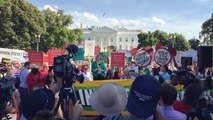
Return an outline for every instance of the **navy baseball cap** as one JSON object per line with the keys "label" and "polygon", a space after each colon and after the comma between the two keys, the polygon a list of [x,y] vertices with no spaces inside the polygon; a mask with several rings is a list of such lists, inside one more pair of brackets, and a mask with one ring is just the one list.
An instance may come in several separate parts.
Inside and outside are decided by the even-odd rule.
{"label": "navy baseball cap", "polygon": [[43,110],[47,110],[51,111],[54,105],[54,93],[52,91],[43,89],[38,89],[30,93],[26,101],[23,105],[23,113],[25,117],[25,118],[30,119],[32,119],[38,111]]}
{"label": "navy baseball cap", "polygon": [[141,75],[137,77],[136,78],[132,84],[130,93],[128,98],[127,107],[128,112],[135,116],[139,118],[147,118],[154,114],[156,107],[160,98],[160,91],[161,87],[159,83],[153,76],[149,75]]}

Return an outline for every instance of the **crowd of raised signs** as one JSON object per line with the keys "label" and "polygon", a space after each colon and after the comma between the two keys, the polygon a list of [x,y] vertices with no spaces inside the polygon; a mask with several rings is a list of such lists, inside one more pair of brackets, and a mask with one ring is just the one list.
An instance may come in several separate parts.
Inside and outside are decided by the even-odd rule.
{"label": "crowd of raised signs", "polygon": [[[135,61],[130,61],[124,67],[112,66],[104,62],[97,56],[95,60],[90,63],[84,64],[80,62],[75,63],[78,72],[84,75],[84,82],[89,82],[101,80],[108,80],[108,81],[95,89],[90,96],[90,102],[93,109],[101,115],[91,118],[98,120],[143,120],[147,119],[148,120],[184,120],[188,119],[187,116],[191,115],[190,112],[197,100],[201,97],[203,97],[208,100],[212,100],[212,68],[198,68],[195,63],[189,66],[177,66],[174,59],[167,65],[159,65],[152,61],[149,66],[143,67],[138,66]],[[54,76],[53,66],[48,66],[48,64],[44,62],[43,66],[38,66],[30,62],[26,62],[22,64],[18,62],[14,62],[7,64],[1,64],[1,71],[0,75],[1,79],[0,85],[0,106],[1,118],[8,118],[7,114],[16,114],[16,120],[29,120],[33,119],[38,120],[42,120],[65,119],[64,112],[65,107],[61,106],[59,108],[56,115],[51,114],[53,111],[59,98],[59,92],[63,82],[62,78]],[[81,114],[82,108],[80,103],[78,100],[75,104],[70,101],[70,111],[68,119],[73,120],[81,119]],[[127,96],[125,88],[118,84],[110,82],[110,80],[120,80],[122,79],[129,79],[133,80],[128,97]],[[199,115],[189,116],[199,120]],[[203,95],[205,90],[209,90],[208,94]],[[121,114],[124,110],[129,112],[126,114]],[[11,101],[10,105],[6,104],[7,100]],[[181,93],[183,97],[178,97]],[[7,95],[11,96],[6,99]],[[86,119],[90,119],[88,116]]]}

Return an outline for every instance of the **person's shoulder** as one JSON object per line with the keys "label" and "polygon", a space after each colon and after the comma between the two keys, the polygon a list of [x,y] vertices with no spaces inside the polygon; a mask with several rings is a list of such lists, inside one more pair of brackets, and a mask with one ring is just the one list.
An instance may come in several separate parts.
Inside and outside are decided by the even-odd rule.
{"label": "person's shoulder", "polygon": [[176,114],[176,118],[180,120],[186,120],[187,116],[183,113],[180,112],[176,110],[174,110],[175,115],[174,113],[175,116]]}

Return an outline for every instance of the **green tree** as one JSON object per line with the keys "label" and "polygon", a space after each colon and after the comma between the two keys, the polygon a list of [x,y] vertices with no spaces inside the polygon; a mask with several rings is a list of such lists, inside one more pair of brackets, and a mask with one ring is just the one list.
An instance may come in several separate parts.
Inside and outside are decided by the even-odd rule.
{"label": "green tree", "polygon": [[34,39],[35,34],[40,34],[44,33],[45,29],[45,24],[44,19],[41,13],[36,7],[31,4],[30,4],[24,0],[5,0],[0,7],[0,47],[11,48],[21,49],[25,50],[29,50],[33,48],[34,44],[31,43]]}
{"label": "green tree", "polygon": [[211,18],[205,21],[202,25],[202,31],[200,33],[200,37],[203,37],[204,39],[204,43],[205,41],[208,45],[208,42],[211,42],[212,44],[213,40],[213,12]]}
{"label": "green tree", "polygon": [[138,48],[141,48],[142,47],[155,45],[155,44],[160,42],[161,43],[165,46],[169,47],[173,47],[177,50],[179,50],[183,51],[188,50],[189,46],[189,45],[185,38],[182,34],[172,33],[174,34],[169,34],[163,31],[157,30],[153,32],[149,32],[147,33],[143,32],[138,34],[138,40],[139,38],[138,42],[139,42]]}
{"label": "green tree", "polygon": [[78,29],[72,30],[69,28],[72,23],[73,23],[72,16],[68,15],[65,15],[63,11],[62,10],[58,10],[57,12],[52,11],[49,9],[45,9],[47,10],[42,11],[45,18],[46,24],[47,25],[46,32],[43,36],[42,39],[43,39],[41,44],[42,48],[42,50],[46,52],[48,49],[53,48],[63,48],[66,42],[67,43],[75,43],[79,40],[80,40],[82,36],[82,32],[79,30]]}
{"label": "green tree", "polygon": [[138,34],[138,41],[139,43],[138,48],[149,46],[151,46],[157,43],[156,39],[153,35],[153,33],[149,31],[148,33],[142,32]]}
{"label": "green tree", "polygon": [[191,49],[197,50],[200,43],[200,40],[198,39],[192,38],[194,39],[190,39],[189,42],[189,43],[191,47]]}
{"label": "green tree", "polygon": [[175,33],[168,35],[172,37],[167,41],[166,46],[168,47],[172,47],[177,50],[180,51],[185,51],[189,49],[189,45],[185,38],[182,34]]}
{"label": "green tree", "polygon": [[153,32],[154,37],[156,38],[158,42],[163,43],[161,44],[166,45],[167,42],[169,38],[169,36],[166,32],[158,30],[157,30]]}

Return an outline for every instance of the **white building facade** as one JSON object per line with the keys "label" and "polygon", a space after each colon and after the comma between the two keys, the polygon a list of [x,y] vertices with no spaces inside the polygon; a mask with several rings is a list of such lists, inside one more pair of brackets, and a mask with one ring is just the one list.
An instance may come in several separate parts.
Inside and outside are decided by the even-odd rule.
{"label": "white building facade", "polygon": [[83,30],[83,37],[84,41],[88,41],[92,40],[95,41],[95,46],[99,46],[101,49],[101,51],[106,51],[108,46],[114,46],[118,49],[123,50],[132,50],[130,49],[138,46],[138,39],[137,35],[142,31],[135,30],[119,29],[115,29],[104,26],[104,27],[89,29],[87,29]]}

